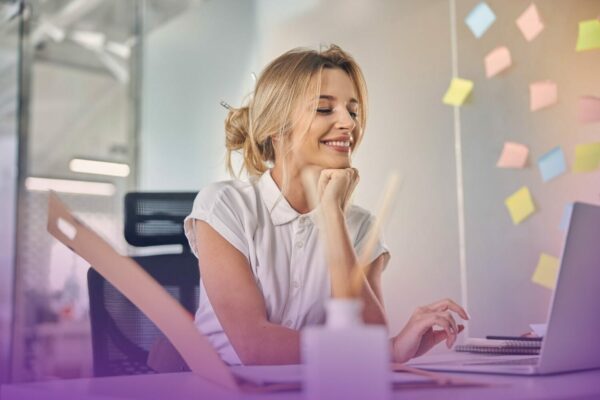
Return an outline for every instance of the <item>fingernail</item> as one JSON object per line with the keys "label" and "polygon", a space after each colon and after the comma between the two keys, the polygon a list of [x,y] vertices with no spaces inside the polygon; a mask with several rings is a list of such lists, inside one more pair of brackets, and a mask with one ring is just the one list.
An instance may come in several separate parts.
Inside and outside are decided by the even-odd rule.
{"label": "fingernail", "polygon": [[452,327],[450,327],[449,330],[453,335],[455,333],[455,329]]}
{"label": "fingernail", "polygon": [[471,318],[470,314],[465,310],[465,314],[466,314],[468,320],[472,319]]}

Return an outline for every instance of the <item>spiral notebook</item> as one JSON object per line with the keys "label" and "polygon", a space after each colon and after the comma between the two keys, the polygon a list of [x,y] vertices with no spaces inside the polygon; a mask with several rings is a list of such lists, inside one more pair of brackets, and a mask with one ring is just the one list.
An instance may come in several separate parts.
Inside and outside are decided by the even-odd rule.
{"label": "spiral notebook", "polygon": [[520,340],[503,340],[476,338],[470,338],[463,344],[455,346],[455,351],[462,352],[482,353],[491,354],[520,355],[539,355],[542,341]]}

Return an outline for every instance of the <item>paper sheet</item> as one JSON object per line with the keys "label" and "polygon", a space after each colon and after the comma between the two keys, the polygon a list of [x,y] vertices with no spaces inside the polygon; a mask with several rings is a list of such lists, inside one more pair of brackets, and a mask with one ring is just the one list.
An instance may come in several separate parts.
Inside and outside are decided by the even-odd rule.
{"label": "paper sheet", "polygon": [[581,144],[576,146],[575,153],[575,159],[573,167],[573,172],[579,173],[586,172],[590,172],[595,170],[599,167],[600,163],[600,142],[595,142],[597,143]]}
{"label": "paper sheet", "polygon": [[466,100],[472,91],[474,85],[472,81],[464,79],[458,78],[453,78],[448,89],[443,98],[443,103],[449,105],[457,106],[461,106]]}
{"label": "paper sheet", "polygon": [[516,21],[517,26],[527,41],[531,41],[537,37],[544,29],[544,25],[542,21],[538,11],[536,5],[532,3],[519,17]]}
{"label": "paper sheet", "polygon": [[536,111],[548,107],[554,104],[558,101],[558,97],[557,86],[555,82],[548,80],[544,81],[540,81],[534,82],[530,84],[530,111]]}
{"label": "paper sheet", "polygon": [[555,147],[541,157],[538,162],[538,165],[543,181],[546,182],[566,172],[567,169],[564,154],[561,147]]}
{"label": "paper sheet", "polygon": [[600,49],[600,20],[596,19],[592,19],[579,22],[578,37],[576,47],[577,52],[596,49]]}
{"label": "paper sheet", "polygon": [[520,223],[523,221],[536,211],[530,191],[527,187],[522,187],[505,200],[505,204],[508,210],[512,220],[515,225]]}
{"label": "paper sheet", "polygon": [[536,269],[532,277],[532,282],[547,288],[550,289],[554,289],[556,285],[559,267],[559,259],[544,253],[543,252],[540,256]]}
{"label": "paper sheet", "polygon": [[490,27],[497,18],[492,10],[485,2],[481,2],[476,6],[472,9],[465,19],[465,22],[475,36],[476,38],[480,38]]}
{"label": "paper sheet", "polygon": [[592,96],[581,96],[578,101],[578,120],[582,123],[586,124],[589,123],[600,122],[600,98]]}
{"label": "paper sheet", "polygon": [[499,168],[523,168],[526,164],[529,151],[528,147],[522,144],[513,142],[505,142],[501,155],[496,165]]}
{"label": "paper sheet", "polygon": [[506,69],[512,65],[511,57],[510,52],[507,47],[503,46],[499,46],[486,55],[484,62],[485,66],[486,73],[486,77],[490,78],[498,74]]}

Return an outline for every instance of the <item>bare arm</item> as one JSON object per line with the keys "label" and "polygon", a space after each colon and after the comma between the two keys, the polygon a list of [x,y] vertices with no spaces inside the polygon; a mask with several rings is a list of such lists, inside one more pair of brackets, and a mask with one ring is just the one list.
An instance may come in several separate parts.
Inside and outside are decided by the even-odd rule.
{"label": "bare arm", "polygon": [[224,330],[243,364],[300,364],[300,336],[298,331],[275,324],[268,321],[263,297],[257,286],[250,267],[244,255],[205,222],[195,220],[196,240],[201,274],[206,291],[215,312]]}
{"label": "bare arm", "polygon": [[[345,296],[343,287],[336,286],[336,282],[350,282],[352,273],[357,264],[358,258],[352,245],[342,209],[334,205],[330,208],[324,209],[323,216],[327,239],[327,256],[330,267],[333,286],[332,290],[334,296]],[[386,318],[381,299],[380,276],[386,261],[387,254],[381,254],[371,265],[369,276],[365,276],[362,293],[362,299],[364,304],[363,313],[363,320],[367,323],[387,325]]]}

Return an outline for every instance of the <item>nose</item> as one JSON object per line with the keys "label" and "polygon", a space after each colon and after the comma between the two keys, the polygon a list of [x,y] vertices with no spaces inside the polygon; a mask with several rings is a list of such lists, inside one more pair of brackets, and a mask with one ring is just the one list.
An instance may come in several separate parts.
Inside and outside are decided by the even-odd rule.
{"label": "nose", "polygon": [[353,131],[356,126],[356,121],[352,116],[349,111],[345,109],[341,109],[338,113],[338,117],[336,123],[336,128],[351,131]]}

